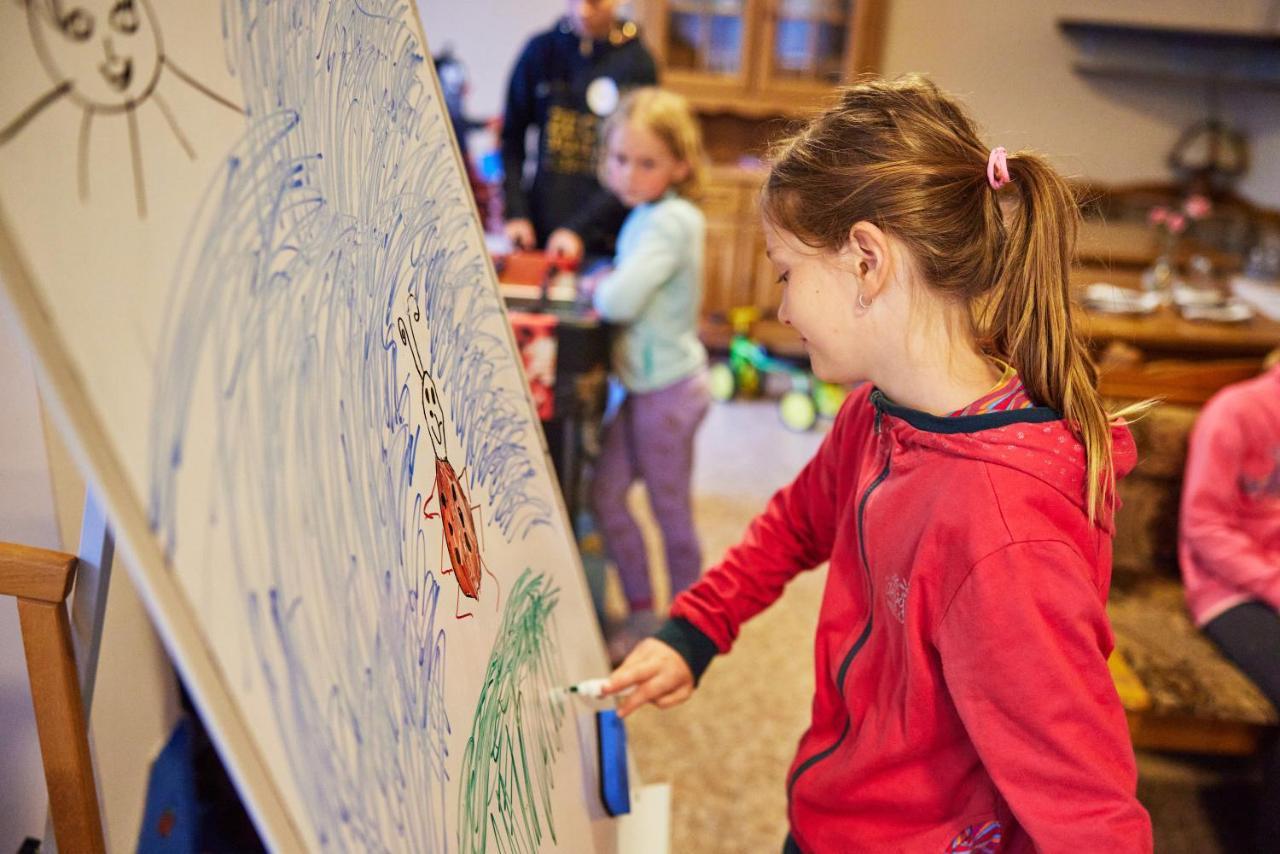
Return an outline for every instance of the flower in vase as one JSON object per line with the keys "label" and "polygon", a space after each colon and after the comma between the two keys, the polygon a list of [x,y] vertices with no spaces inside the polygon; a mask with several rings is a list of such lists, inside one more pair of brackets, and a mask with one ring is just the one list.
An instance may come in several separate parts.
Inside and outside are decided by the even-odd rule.
{"label": "flower in vase", "polygon": [[1206,217],[1213,208],[1208,197],[1198,194],[1191,194],[1178,207],[1158,206],[1152,207],[1148,213],[1148,223],[1157,229],[1163,239],[1158,255],[1142,276],[1143,287],[1147,290],[1162,293],[1167,296],[1176,278],[1176,263],[1174,259],[1174,251],[1179,237],[1192,222]]}
{"label": "flower in vase", "polygon": [[1177,235],[1185,231],[1188,223],[1188,217],[1182,211],[1163,206],[1155,206],[1149,211],[1148,222],[1168,235]]}
{"label": "flower in vase", "polygon": [[1194,194],[1187,197],[1184,201],[1182,208],[1182,212],[1191,220],[1199,220],[1205,218],[1212,210],[1212,203],[1206,196],[1199,194]]}
{"label": "flower in vase", "polygon": [[1150,209],[1148,215],[1148,223],[1169,235],[1174,236],[1183,233],[1191,222],[1203,219],[1212,211],[1212,203],[1206,196],[1194,194],[1187,197],[1179,207],[1155,206]]}

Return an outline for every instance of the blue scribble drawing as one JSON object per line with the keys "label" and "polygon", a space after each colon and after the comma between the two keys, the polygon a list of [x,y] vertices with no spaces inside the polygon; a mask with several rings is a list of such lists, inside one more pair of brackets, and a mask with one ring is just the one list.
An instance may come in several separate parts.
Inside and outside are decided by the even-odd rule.
{"label": "blue scribble drawing", "polygon": [[539,850],[545,835],[556,841],[551,794],[554,763],[562,748],[560,733],[566,714],[561,687],[564,683],[553,616],[560,592],[542,576],[525,569],[509,596],[498,638],[492,650],[459,777],[458,854],[483,854],[492,850],[506,854],[533,854]]}
{"label": "blue scribble drawing", "polygon": [[[312,836],[328,850],[444,852],[449,849],[445,806],[450,725],[444,704],[446,641],[439,599],[438,525],[424,526],[435,461],[431,448],[422,449],[421,373],[400,339],[396,318],[411,297],[419,303],[431,338],[420,355],[447,404],[449,448],[459,450],[468,493],[486,508],[485,522],[500,539],[513,544],[553,518],[539,472],[542,453],[475,231],[475,215],[452,148],[444,110],[421,80],[424,50],[405,21],[412,9],[402,0],[223,0],[228,65],[241,80],[248,124],[196,213],[166,310],[153,393],[149,509],[151,524],[168,552],[224,540],[231,554],[221,585],[233,588],[250,630],[257,684],[267,691]],[[187,477],[198,462],[213,473],[208,483]]]}

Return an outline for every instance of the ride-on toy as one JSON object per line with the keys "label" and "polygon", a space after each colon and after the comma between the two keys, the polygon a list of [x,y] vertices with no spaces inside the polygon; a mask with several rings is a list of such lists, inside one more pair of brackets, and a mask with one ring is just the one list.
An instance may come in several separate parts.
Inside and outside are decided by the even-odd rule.
{"label": "ride-on toy", "polygon": [[767,374],[783,375],[790,380],[790,388],[779,398],[779,415],[785,426],[798,432],[813,428],[819,415],[833,417],[848,393],[843,387],[818,380],[808,371],[793,363],[770,355],[761,344],[751,339],[749,330],[760,314],[757,307],[740,307],[729,310],[729,317],[733,330],[727,361],[714,362],[709,369],[710,394],[716,401],[728,401],[736,396],[753,397],[760,393],[763,376]]}

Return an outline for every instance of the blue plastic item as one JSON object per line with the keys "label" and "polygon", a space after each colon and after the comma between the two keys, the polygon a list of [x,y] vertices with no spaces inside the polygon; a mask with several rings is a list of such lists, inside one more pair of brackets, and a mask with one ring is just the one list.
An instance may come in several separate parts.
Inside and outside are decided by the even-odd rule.
{"label": "blue plastic item", "polygon": [[601,795],[605,809],[611,817],[630,813],[629,778],[625,727],[614,709],[597,711],[597,727],[600,764],[600,777]]}

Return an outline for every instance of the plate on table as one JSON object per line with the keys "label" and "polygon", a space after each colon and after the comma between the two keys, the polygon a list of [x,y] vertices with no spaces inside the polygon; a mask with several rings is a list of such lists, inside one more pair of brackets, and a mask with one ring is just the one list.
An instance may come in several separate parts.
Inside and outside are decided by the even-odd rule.
{"label": "plate on table", "polygon": [[1223,306],[1226,300],[1222,292],[1215,288],[1201,288],[1178,282],[1172,289],[1172,300],[1178,308]]}
{"label": "plate on table", "polygon": [[1083,293],[1084,302],[1088,308],[1098,311],[1119,314],[1150,314],[1160,306],[1162,301],[1160,294],[1119,287],[1109,283],[1096,283],[1086,287]]}
{"label": "plate on table", "polygon": [[1233,299],[1218,305],[1194,306],[1181,306],[1180,311],[1184,319],[1195,321],[1206,321],[1224,323],[1238,323],[1247,321],[1255,316],[1255,311],[1250,305]]}

